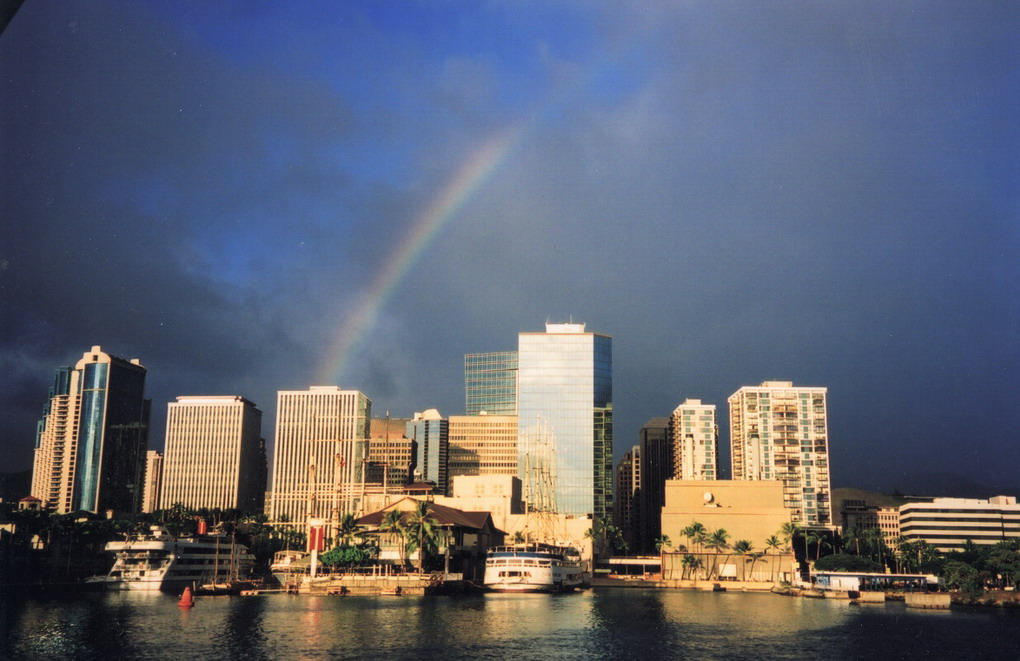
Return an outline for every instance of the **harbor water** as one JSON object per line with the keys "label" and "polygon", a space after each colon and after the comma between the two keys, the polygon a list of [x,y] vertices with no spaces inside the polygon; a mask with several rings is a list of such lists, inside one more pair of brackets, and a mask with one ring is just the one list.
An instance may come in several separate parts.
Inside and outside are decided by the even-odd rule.
{"label": "harbor water", "polygon": [[1020,657],[1020,613],[991,608],[914,612],[899,602],[859,607],[840,600],[805,599],[767,594],[602,588],[573,594],[498,594],[446,597],[322,597],[279,594],[198,598],[193,609],[179,609],[176,596],[158,593],[0,594],[0,659],[246,659],[630,659],[1003,659]]}

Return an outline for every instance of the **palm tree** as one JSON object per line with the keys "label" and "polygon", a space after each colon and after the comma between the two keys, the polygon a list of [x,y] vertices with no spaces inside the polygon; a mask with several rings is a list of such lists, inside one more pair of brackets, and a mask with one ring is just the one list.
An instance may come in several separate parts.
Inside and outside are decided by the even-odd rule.
{"label": "palm tree", "polygon": [[[748,559],[744,561],[754,561],[751,557],[753,549],[752,543],[749,540],[743,539],[735,542],[733,546],[733,552]],[[744,571],[744,567],[742,564],[742,576],[741,580],[746,580],[746,572]],[[753,565],[752,567],[752,575],[753,573]]]}
{"label": "palm tree", "polygon": [[705,546],[710,549],[716,554],[713,558],[712,570],[710,572],[710,577],[717,572],[718,565],[716,556],[721,552],[727,550],[729,547],[728,541],[729,535],[725,530],[720,528],[710,534],[705,542]]}
{"label": "palm tree", "polygon": [[336,537],[334,540],[334,546],[346,545],[350,545],[352,541],[358,534],[359,528],[353,515],[349,513],[344,515],[337,524]]}
{"label": "palm tree", "polygon": [[684,529],[683,533],[688,539],[689,543],[692,542],[700,549],[701,545],[704,543],[707,533],[705,526],[698,522],[693,522]]}
{"label": "palm tree", "polygon": [[440,534],[440,530],[436,521],[429,512],[430,506],[429,501],[419,501],[414,509],[409,515],[405,528],[407,532],[408,540],[407,548],[408,552],[418,551],[418,558],[417,567],[418,573],[422,573],[425,555],[433,552],[437,549]]}
{"label": "palm tree", "polygon": [[[782,545],[782,543],[777,535],[773,535],[766,539],[766,547],[774,552],[777,556]],[[779,563],[774,563],[772,570],[772,581],[775,582],[775,572]]]}
{"label": "palm tree", "polygon": [[686,578],[688,570],[690,571],[693,577],[693,572],[702,566],[701,562],[697,557],[692,554],[685,554],[682,560],[682,579]]}

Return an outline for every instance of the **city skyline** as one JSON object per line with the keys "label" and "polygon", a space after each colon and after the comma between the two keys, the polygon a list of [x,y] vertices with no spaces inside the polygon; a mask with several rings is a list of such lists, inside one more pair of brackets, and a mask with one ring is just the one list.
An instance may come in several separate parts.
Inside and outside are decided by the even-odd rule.
{"label": "city skyline", "polygon": [[[25,3],[0,36],[0,231],[0,356],[6,377],[0,385],[2,472],[26,470],[53,371],[93,344],[142,361],[152,410],[150,448],[161,444],[168,402],[181,395],[242,395],[265,411],[264,430],[274,429],[276,392],[329,384],[366,393],[376,413],[405,417],[433,407],[450,416],[464,412],[464,355],[512,346],[516,334],[572,318],[614,338],[614,462],[637,441],[639,426],[691,397],[720,407],[738,387],[775,379],[828,388],[832,484],[905,491],[955,490],[963,483],[1015,490],[1020,452],[1009,414],[1020,388],[1020,144],[1015,118],[1020,102],[1016,39],[1020,8],[1010,4],[900,3],[661,4],[501,6],[354,3],[241,7],[180,3]],[[721,424],[720,467],[729,468],[728,430]]]}

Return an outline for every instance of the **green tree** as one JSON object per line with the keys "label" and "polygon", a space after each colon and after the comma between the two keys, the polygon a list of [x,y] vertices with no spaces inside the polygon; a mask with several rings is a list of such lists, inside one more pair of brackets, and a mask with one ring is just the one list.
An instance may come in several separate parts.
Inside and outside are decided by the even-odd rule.
{"label": "green tree", "polygon": [[684,527],[683,533],[688,540],[688,547],[693,543],[699,551],[706,538],[707,532],[705,526],[699,522],[693,522],[685,528]]}
{"label": "green tree", "polygon": [[694,555],[689,553],[684,555],[682,562],[682,578],[687,578],[689,572],[692,578],[693,576],[694,572],[702,566],[702,562]]}
{"label": "green tree", "polygon": [[[773,551],[778,557],[780,548],[782,547],[782,543],[777,535],[773,535],[766,539],[766,545],[767,549]],[[775,573],[778,567],[779,562],[774,562],[772,568],[772,580],[774,583],[775,577]]]}
{"label": "green tree", "polygon": [[436,553],[441,533],[440,527],[430,512],[430,503],[426,501],[418,501],[415,508],[410,512],[405,526],[407,538],[407,554],[418,552],[417,571],[422,573],[426,556]]}
{"label": "green tree", "polygon": [[832,571],[865,572],[873,573],[882,571],[882,566],[877,562],[869,558],[861,556],[849,554],[841,554],[837,553],[821,558],[815,563],[815,569],[821,571]]}
{"label": "green tree", "polygon": [[718,572],[718,565],[717,556],[721,553],[729,548],[728,540],[730,535],[725,530],[720,528],[711,533],[705,542],[705,546],[714,552],[712,566],[712,568],[709,574],[709,579]]}
{"label": "green tree", "polygon": [[750,560],[750,556],[753,550],[753,545],[749,540],[743,539],[735,541],[732,549],[734,554],[741,556],[746,562],[741,564],[742,572],[741,580],[746,580],[746,575],[745,566],[747,561]]}
{"label": "green tree", "polygon": [[380,531],[390,534],[394,537],[400,558],[401,567],[405,565],[405,529],[403,519],[403,513],[395,509],[390,509],[384,514],[380,526]]}

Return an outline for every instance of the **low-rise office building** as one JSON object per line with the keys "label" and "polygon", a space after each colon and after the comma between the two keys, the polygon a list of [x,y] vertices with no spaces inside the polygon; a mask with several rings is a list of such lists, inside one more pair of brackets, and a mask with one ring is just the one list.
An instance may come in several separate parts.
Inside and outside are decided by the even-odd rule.
{"label": "low-rise office building", "polygon": [[940,551],[961,550],[968,541],[978,545],[989,545],[1011,539],[1020,539],[1020,508],[1014,496],[997,496],[987,499],[937,498],[930,502],[907,503],[899,508],[899,519],[900,535],[911,540],[922,540],[934,546]]}

